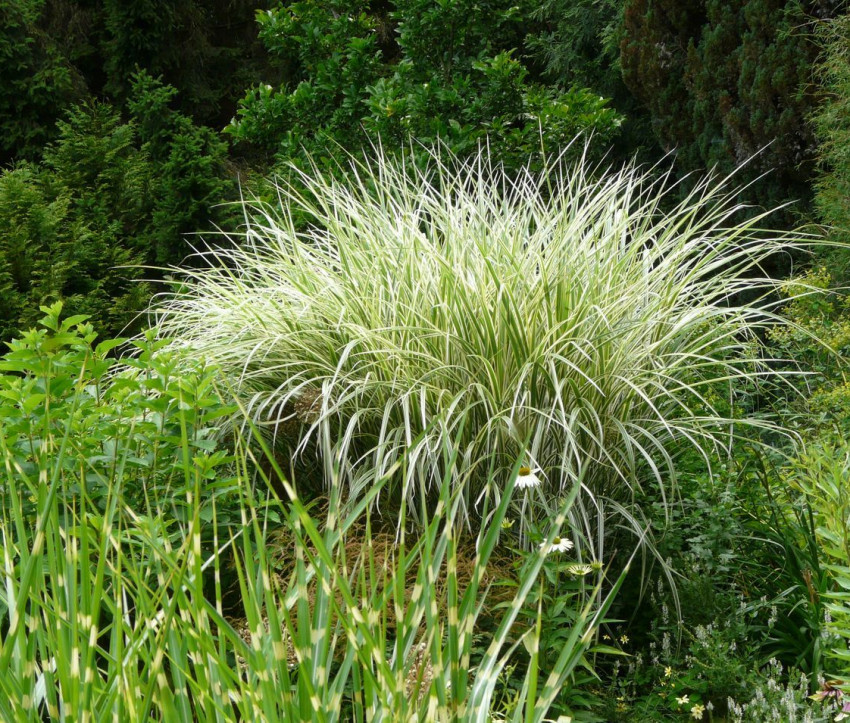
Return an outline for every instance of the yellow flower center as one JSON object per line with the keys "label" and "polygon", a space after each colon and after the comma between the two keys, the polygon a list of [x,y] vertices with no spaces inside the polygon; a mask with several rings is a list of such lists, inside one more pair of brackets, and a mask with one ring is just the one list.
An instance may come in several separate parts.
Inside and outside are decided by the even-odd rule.
{"label": "yellow flower center", "polygon": [[525,466],[519,468],[519,476],[527,476],[531,474],[531,471],[529,467]]}

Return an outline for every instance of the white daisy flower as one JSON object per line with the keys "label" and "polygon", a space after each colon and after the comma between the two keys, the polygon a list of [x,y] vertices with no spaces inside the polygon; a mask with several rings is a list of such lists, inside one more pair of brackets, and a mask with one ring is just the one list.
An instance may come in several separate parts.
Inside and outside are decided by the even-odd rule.
{"label": "white daisy flower", "polygon": [[[566,552],[572,549],[574,545],[572,541],[566,538],[562,538],[556,536],[546,551],[548,555],[554,552]],[[542,543],[540,547],[543,549],[546,543]]]}
{"label": "white daisy flower", "polygon": [[519,469],[518,476],[516,482],[516,487],[522,489],[533,488],[539,486],[541,483],[541,479],[537,475],[530,467],[524,466]]}
{"label": "white daisy flower", "polygon": [[567,566],[567,572],[572,575],[577,576],[584,576],[592,572],[592,567],[588,564],[577,563]]}

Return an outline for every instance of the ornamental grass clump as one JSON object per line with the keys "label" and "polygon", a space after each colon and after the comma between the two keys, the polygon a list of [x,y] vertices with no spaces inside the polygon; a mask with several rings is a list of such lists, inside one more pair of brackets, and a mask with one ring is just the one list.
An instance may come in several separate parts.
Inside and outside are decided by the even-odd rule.
{"label": "ornamental grass clump", "polygon": [[164,299],[157,318],[163,335],[223,368],[256,423],[291,435],[294,454],[316,454],[330,471],[337,462],[353,496],[361,495],[407,451],[407,466],[395,489],[411,499],[436,488],[445,439],[460,440],[458,476],[469,512],[496,471],[510,469],[517,460],[544,475],[552,494],[567,489],[580,477],[594,494],[628,501],[642,479],[657,479],[666,495],[673,477],[673,448],[725,444],[740,424],[765,424],[735,410],[736,394],[779,376],[771,370],[756,339],[776,320],[766,300],[778,285],[761,271],[761,262],[805,240],[799,235],[760,232],[766,211],[739,222],[741,208],[727,183],[704,179],[675,201],[669,176],[629,166],[617,172],[553,162],[545,173],[507,173],[483,151],[467,162],[435,153],[426,169],[385,157],[352,166],[345,179],[295,170],[278,184],[278,205],[247,204],[247,230],[242,244],[204,251],[208,267],[184,271],[184,285]]}

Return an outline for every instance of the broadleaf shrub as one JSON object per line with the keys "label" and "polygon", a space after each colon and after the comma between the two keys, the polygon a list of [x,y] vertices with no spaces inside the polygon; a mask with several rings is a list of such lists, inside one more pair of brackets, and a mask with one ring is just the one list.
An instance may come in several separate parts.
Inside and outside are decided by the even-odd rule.
{"label": "broadleaf shrub", "polygon": [[[62,486],[72,497],[61,502],[72,506],[78,495],[103,511],[111,495],[120,495],[122,501],[141,514],[147,513],[150,505],[167,505],[175,519],[182,519],[186,496],[185,460],[181,451],[184,437],[201,478],[216,482],[215,470],[228,462],[219,447],[220,430],[234,410],[223,402],[215,385],[215,371],[202,365],[177,370],[178,359],[162,350],[163,344],[149,337],[132,343],[118,338],[97,342],[97,335],[84,316],[61,317],[62,303],[42,308],[44,315],[38,328],[32,328],[10,342],[8,351],[0,357],[0,443],[12,485],[36,485],[29,493],[38,501],[43,482],[34,471],[50,467],[59,484],[67,476],[75,481]],[[136,353],[121,362],[111,352],[122,344]],[[57,463],[57,439],[68,438]],[[219,514],[227,515],[223,503]]]}
{"label": "broadleaf shrub", "polygon": [[568,90],[544,85],[534,78],[522,57],[523,26],[529,17],[529,7],[504,0],[447,3],[430,0],[399,0],[380,12],[363,1],[305,2],[288,3],[259,15],[260,35],[271,55],[290,70],[289,83],[257,85],[248,92],[227,132],[285,165],[294,160],[306,168],[312,160],[333,167],[342,147],[352,154],[377,146],[427,156],[417,144],[432,145],[439,140],[460,155],[474,153],[480,144],[488,141],[506,166],[517,168],[541,156],[541,135],[554,147],[559,147],[580,132],[595,133],[602,149],[617,135],[622,118],[596,93],[577,87]]}

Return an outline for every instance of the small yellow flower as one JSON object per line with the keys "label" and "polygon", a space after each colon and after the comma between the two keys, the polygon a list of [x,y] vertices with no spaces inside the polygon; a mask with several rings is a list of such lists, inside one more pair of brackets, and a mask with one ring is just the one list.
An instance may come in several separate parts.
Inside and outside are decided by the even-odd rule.
{"label": "small yellow flower", "polygon": [[503,519],[501,523],[501,528],[506,530],[512,528],[515,521],[507,519]]}
{"label": "small yellow flower", "polygon": [[677,697],[676,700],[678,705],[681,706],[685,705],[689,703],[689,697],[687,694],[680,697]]}
{"label": "small yellow flower", "polygon": [[668,678],[672,676],[673,672],[672,667],[670,666],[666,666],[664,670],[664,676]]}
{"label": "small yellow flower", "polygon": [[701,720],[703,716],[705,709],[704,705],[697,704],[692,707],[691,711],[691,715],[694,719]]}
{"label": "small yellow flower", "polygon": [[622,634],[619,639],[621,643],[621,644],[625,645],[629,642],[629,638],[626,634]]}
{"label": "small yellow flower", "polygon": [[610,635],[606,634],[603,634],[603,640],[610,641],[611,639]]}

